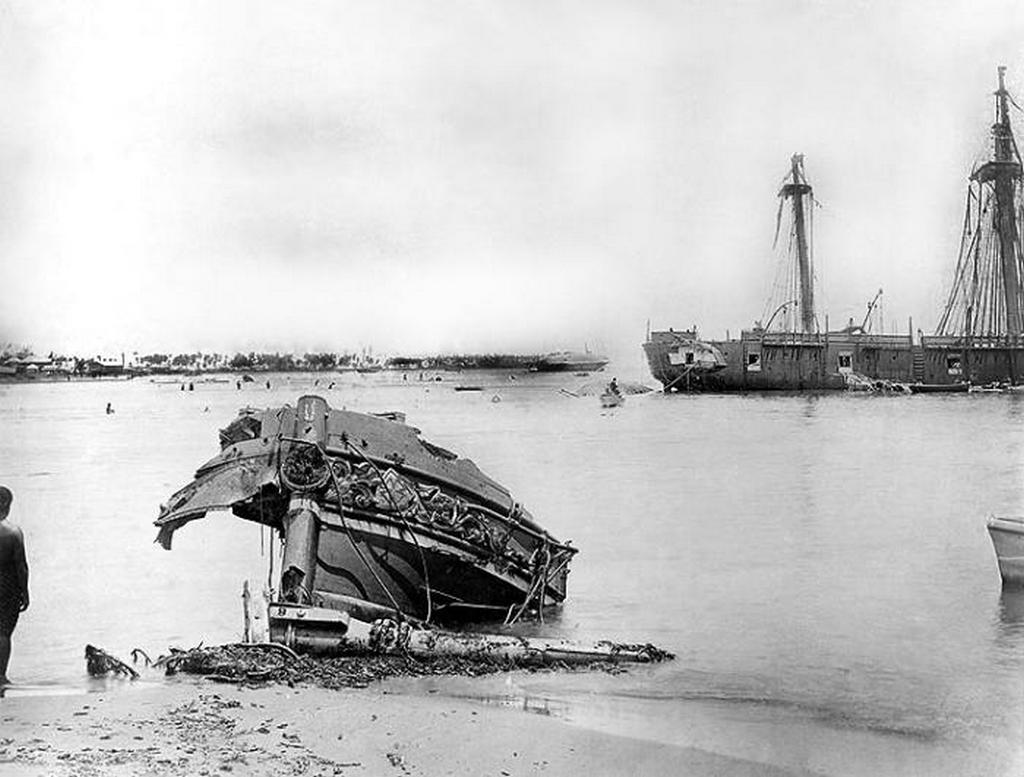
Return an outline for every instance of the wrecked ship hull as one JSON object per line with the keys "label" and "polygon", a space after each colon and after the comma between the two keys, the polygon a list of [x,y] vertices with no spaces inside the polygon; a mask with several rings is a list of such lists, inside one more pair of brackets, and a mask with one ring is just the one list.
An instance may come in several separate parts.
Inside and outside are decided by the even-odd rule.
{"label": "wrecked ship hull", "polygon": [[[403,613],[422,619],[432,615],[441,620],[458,620],[491,615],[504,617],[511,608],[523,603],[534,576],[526,552],[531,543],[517,542],[521,549],[517,564],[492,551],[431,526],[405,526],[374,513],[355,511],[346,514],[347,529],[333,511],[321,513],[321,540],[318,548],[316,588],[311,598],[313,605],[347,610],[357,617],[376,618],[394,614],[389,591]],[[544,593],[544,607],[565,600],[567,568],[563,566],[549,574]],[[495,520],[490,527],[491,538],[499,540],[508,529]],[[357,547],[366,555],[368,564],[362,562]],[[431,600],[426,599],[428,580]],[[355,542],[348,542],[349,533]]]}
{"label": "wrecked ship hull", "polygon": [[551,537],[500,485],[486,476],[471,462],[420,439],[418,431],[396,419],[331,409],[321,397],[305,396],[296,405],[261,411],[246,409],[221,434],[221,452],[198,470],[193,481],[173,495],[158,517],[159,542],[168,549],[175,530],[210,511],[229,509],[237,516],[278,529],[284,541],[280,601],[345,611],[364,619],[401,615],[423,620],[453,621],[506,615],[517,609],[538,609],[560,603],[565,598],[568,565],[576,549]]}

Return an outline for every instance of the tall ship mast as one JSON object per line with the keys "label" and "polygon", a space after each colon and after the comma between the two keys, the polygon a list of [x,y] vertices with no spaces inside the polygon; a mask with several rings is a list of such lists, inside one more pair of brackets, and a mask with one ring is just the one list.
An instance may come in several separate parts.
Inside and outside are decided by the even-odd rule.
{"label": "tall ship mast", "polygon": [[1009,105],[1012,99],[1004,86],[1005,67],[998,67],[998,89],[994,92],[995,116],[991,131],[991,158],[975,169],[970,177],[960,249],[953,284],[935,335],[984,339],[999,338],[1015,343],[1024,331],[1024,298],[1022,292],[1024,261],[1021,238],[1024,221],[1021,159],[1011,127]]}
{"label": "tall ship mast", "polygon": [[[743,391],[815,391],[844,389],[860,376],[881,380],[903,380],[910,371],[912,362],[910,337],[870,333],[870,314],[877,304],[878,296],[870,304],[863,323],[831,332],[821,324],[815,304],[813,213],[815,204],[813,189],[806,174],[803,154],[793,154],[777,195],[778,203],[773,247],[780,250],[775,276],[761,317],[752,328],[740,331],[740,338],[709,341],[699,340],[696,330],[651,331],[643,347],[653,376],[668,390]],[[683,350],[699,346],[716,357],[716,367],[695,378],[681,358]]]}
{"label": "tall ship mast", "polygon": [[791,159],[791,169],[779,192],[779,207],[776,223],[775,245],[777,246],[784,208],[788,202],[790,212],[787,256],[781,267],[783,276],[777,279],[765,313],[769,319],[776,313],[783,331],[811,334],[817,331],[817,324],[814,300],[814,278],[810,222],[813,217],[813,190],[805,175],[803,154],[794,154]]}

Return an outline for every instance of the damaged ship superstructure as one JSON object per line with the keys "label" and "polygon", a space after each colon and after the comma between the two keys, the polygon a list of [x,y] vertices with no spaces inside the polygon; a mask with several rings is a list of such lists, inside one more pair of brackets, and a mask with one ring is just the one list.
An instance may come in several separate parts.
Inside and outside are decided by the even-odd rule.
{"label": "damaged ship superstructure", "polygon": [[481,472],[472,462],[422,439],[417,431],[392,414],[385,417],[333,409],[319,396],[301,396],[296,405],[264,410],[245,409],[221,434],[221,452],[198,470],[193,481],[173,495],[157,520],[159,542],[168,549],[175,530],[215,509],[230,509],[236,516],[278,529],[284,541],[279,601],[343,612],[365,621],[393,618],[448,622],[488,616],[502,619],[560,603],[565,597],[569,562],[577,551],[544,531],[504,488]]}
{"label": "damaged ship superstructure", "polygon": [[[991,155],[971,173],[961,244],[952,287],[934,335],[915,334],[911,323],[905,335],[870,332],[871,303],[863,323],[831,331],[818,320],[815,306],[812,227],[813,191],[805,173],[802,155],[793,156],[790,172],[779,192],[779,223],[788,222],[788,251],[765,314],[767,320],[741,332],[739,339],[699,341],[695,330],[682,333],[673,330],[649,332],[644,348],[652,374],[666,389],[722,391],[843,389],[863,379],[939,388],[959,385],[1024,382],[1024,198],[1021,159],[1011,127],[1009,105],[1011,99],[1004,82],[1005,68],[999,67]],[[720,355],[721,365],[697,378],[686,365],[681,349],[695,343]]]}
{"label": "damaged ship superstructure", "polygon": [[[862,325],[852,324],[835,332],[820,324],[815,304],[813,241],[813,190],[805,171],[803,154],[792,155],[789,170],[780,189],[775,244],[783,233],[786,239],[777,277],[766,304],[764,321],[741,333],[739,338],[720,341],[699,340],[696,329],[682,332],[674,330],[650,332],[643,347],[653,376],[668,390],[685,391],[835,390],[847,388],[847,377],[857,373],[890,380],[902,379],[912,367],[912,344],[908,336],[874,334],[869,331],[867,315]],[[695,370],[692,364],[701,362],[693,353],[703,354],[707,368]]]}

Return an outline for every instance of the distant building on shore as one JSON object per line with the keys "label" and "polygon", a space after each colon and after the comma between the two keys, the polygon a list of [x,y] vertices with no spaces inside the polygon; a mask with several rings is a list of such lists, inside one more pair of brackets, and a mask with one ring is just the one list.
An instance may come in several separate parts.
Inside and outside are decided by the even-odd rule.
{"label": "distant building on shore", "polygon": [[96,357],[86,360],[78,371],[93,378],[94,377],[118,376],[125,373],[125,358],[123,352],[120,356],[114,357],[97,355]]}
{"label": "distant building on shore", "polygon": [[52,372],[55,368],[54,360],[49,357],[39,357],[31,354],[19,357],[15,356],[0,361],[0,375],[13,376],[26,376],[37,375],[42,372]]}

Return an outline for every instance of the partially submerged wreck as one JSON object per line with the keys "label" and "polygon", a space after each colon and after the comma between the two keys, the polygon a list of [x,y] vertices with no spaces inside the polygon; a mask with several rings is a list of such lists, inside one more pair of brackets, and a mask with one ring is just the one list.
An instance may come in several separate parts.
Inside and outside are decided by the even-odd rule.
{"label": "partially submerged wreck", "polygon": [[970,171],[961,240],[952,286],[934,335],[915,334],[910,320],[906,336],[871,330],[871,317],[882,291],[872,301],[860,326],[851,318],[847,327],[830,330],[827,315],[822,323],[816,314],[813,239],[814,194],[799,154],[792,157],[790,171],[778,193],[776,240],[789,233],[788,245],[764,313],[765,321],[742,331],[738,339],[700,341],[695,329],[650,331],[643,346],[652,375],[669,391],[843,390],[866,380],[919,385],[921,394],[930,390],[966,391],[966,384],[1024,384],[1024,207],[1024,168],[1011,125],[1010,106],[1016,104],[1005,85],[1005,67],[998,67],[989,158]]}
{"label": "partially submerged wreck", "polygon": [[298,651],[333,655],[357,653],[460,657],[470,660],[520,665],[542,663],[647,662],[671,659],[673,655],[652,645],[597,642],[589,645],[532,637],[444,632],[429,625],[490,618],[511,624],[530,611],[540,614],[565,600],[568,566],[577,549],[552,537],[499,485],[468,460],[428,442],[397,413],[373,415],[332,409],[321,396],[302,396],[294,407],[260,410],[245,408],[220,434],[221,451],[160,509],[158,543],[169,550],[175,530],[213,510],[231,510],[236,516],[277,529],[284,541],[279,590],[268,611],[271,641]]}
{"label": "partially submerged wreck", "polygon": [[[568,566],[577,549],[550,536],[504,488],[481,472],[472,462],[422,439],[400,414],[373,415],[333,409],[319,396],[301,396],[296,405],[264,410],[244,409],[220,434],[221,452],[197,470],[194,480],[174,494],[160,512],[158,542],[169,550],[175,530],[213,510],[230,510],[238,517],[277,529],[284,541],[279,597],[271,608],[271,630],[296,618],[285,605],[333,611],[365,623],[383,619],[445,623],[484,618],[510,621],[530,610],[542,611],[565,600]],[[336,617],[306,609],[302,618],[319,619],[328,633]]]}

